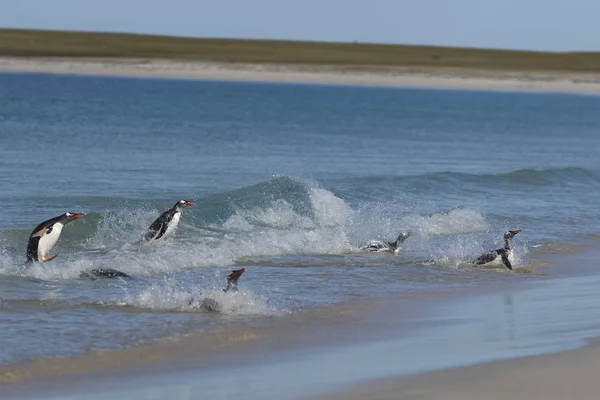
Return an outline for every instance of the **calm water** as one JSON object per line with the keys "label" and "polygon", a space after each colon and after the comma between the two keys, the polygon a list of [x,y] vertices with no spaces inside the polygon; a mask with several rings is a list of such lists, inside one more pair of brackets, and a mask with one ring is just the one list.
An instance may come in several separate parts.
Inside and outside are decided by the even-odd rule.
{"label": "calm water", "polygon": [[[588,243],[600,234],[600,165],[597,154],[600,144],[600,97],[577,95],[505,93],[304,85],[261,84],[0,74],[0,344],[0,364],[31,360],[42,356],[75,355],[98,349],[116,349],[158,338],[249,323],[337,303],[382,296],[389,292],[426,290],[501,281],[533,279],[532,275],[469,267],[466,263],[482,251],[499,247],[506,229],[523,229],[515,239],[518,270],[531,270],[531,257],[565,245]],[[59,257],[43,265],[24,266],[27,237],[38,223],[67,211],[87,213],[86,218],[68,224],[53,252]],[[138,247],[132,245],[161,212],[181,199],[194,199],[199,205],[185,210],[179,229],[163,246]],[[359,246],[370,238],[390,239],[405,230],[415,231],[399,256],[361,253]],[[93,267],[113,267],[137,277],[132,280],[83,280],[80,273]],[[221,293],[227,272],[242,265],[246,268],[236,295]],[[221,301],[222,313],[203,312],[198,305],[206,295]]]}

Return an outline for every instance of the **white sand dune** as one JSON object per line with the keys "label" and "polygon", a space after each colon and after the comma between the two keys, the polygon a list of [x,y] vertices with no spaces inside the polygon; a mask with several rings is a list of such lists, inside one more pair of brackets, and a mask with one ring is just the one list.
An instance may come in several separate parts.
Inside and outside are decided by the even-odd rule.
{"label": "white sand dune", "polygon": [[129,59],[89,59],[0,57],[0,71],[9,72],[20,72],[109,76],[152,77],[210,80],[339,84],[376,85],[385,86],[472,89],[541,91],[562,92],[600,93],[600,74],[588,74],[504,72],[493,73],[477,71],[407,68],[361,70],[323,66],[280,65],[196,62],[159,60]]}

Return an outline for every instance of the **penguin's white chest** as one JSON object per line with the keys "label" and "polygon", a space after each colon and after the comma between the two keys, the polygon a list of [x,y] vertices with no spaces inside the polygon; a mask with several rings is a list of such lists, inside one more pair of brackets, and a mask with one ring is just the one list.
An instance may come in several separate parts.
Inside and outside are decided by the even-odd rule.
{"label": "penguin's white chest", "polygon": [[168,225],[164,235],[163,234],[163,238],[166,237],[172,233],[177,227],[179,223],[181,216],[181,212],[176,212],[171,220]]}
{"label": "penguin's white chest", "polygon": [[50,233],[46,233],[40,237],[38,244],[37,255],[38,253],[38,259],[41,260],[45,259],[50,251],[54,246],[58,240],[60,236],[62,229],[64,225],[58,222],[54,224]]}
{"label": "penguin's white chest", "polygon": [[511,249],[507,251],[507,256],[511,264],[515,264],[515,258],[514,251]]}

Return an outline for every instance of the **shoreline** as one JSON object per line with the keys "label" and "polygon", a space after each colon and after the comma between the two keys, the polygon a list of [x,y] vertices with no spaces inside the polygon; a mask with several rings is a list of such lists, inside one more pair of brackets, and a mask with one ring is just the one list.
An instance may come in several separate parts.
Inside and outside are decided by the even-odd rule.
{"label": "shoreline", "polygon": [[[586,322],[587,335],[582,335],[580,345],[571,347],[566,340],[562,349],[520,356],[502,356],[489,361],[471,363],[432,370],[403,374],[347,385],[341,389],[314,396],[304,396],[303,400],[360,400],[364,399],[383,400],[409,399],[414,400],[476,400],[484,398],[491,400],[504,400],[508,397],[515,400],[529,400],[533,398],[544,398],[550,400],[562,400],[566,398],[595,399],[600,388],[595,372],[599,363],[600,351],[600,320]],[[595,265],[599,255],[597,246],[592,246],[578,254],[579,264],[564,252],[558,259],[549,282],[579,280],[576,286],[587,286],[591,281],[600,279]],[[558,299],[537,299],[548,303],[544,308],[553,318],[560,319],[561,312],[554,305],[562,306],[568,309],[572,305],[563,297],[572,297],[557,289],[555,295]],[[564,332],[577,331],[577,324],[564,328]],[[600,296],[593,293],[594,298],[588,306],[594,307]],[[569,291],[576,285],[566,284]],[[536,290],[531,286],[524,291]],[[568,311],[565,318],[571,318]]]}
{"label": "shoreline", "polygon": [[590,74],[559,72],[554,73],[542,72],[493,72],[463,69],[428,68],[360,68],[329,66],[312,66],[304,65],[203,62],[147,59],[125,59],[10,57],[0,57],[0,72],[96,76],[179,79],[217,81],[327,84],[448,89],[462,89],[570,93],[600,93],[600,74]]}
{"label": "shoreline", "polygon": [[474,400],[478,399],[495,400],[504,400],[508,397],[513,400],[543,398],[549,400],[563,400],[568,398],[585,399],[595,399],[600,388],[596,372],[600,355],[600,346],[598,338],[589,339],[588,345],[579,349],[550,354],[495,361],[471,366],[454,368],[423,374],[385,379],[358,386],[352,389],[330,395],[311,397],[312,400],[358,400],[362,399],[381,400],[409,399],[414,400]]}

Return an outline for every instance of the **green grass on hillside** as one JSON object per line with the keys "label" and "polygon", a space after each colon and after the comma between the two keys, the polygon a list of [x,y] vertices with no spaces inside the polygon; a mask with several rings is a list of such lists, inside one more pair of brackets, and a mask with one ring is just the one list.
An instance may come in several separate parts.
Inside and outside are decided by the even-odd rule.
{"label": "green grass on hillside", "polygon": [[464,68],[495,71],[537,71],[600,72],[600,53],[559,53],[494,50],[442,47],[344,43],[305,42],[225,39],[203,39],[127,34],[0,29],[0,56],[136,58],[229,62],[317,65],[322,66],[329,65],[341,67],[378,68],[410,67],[421,68]]}

